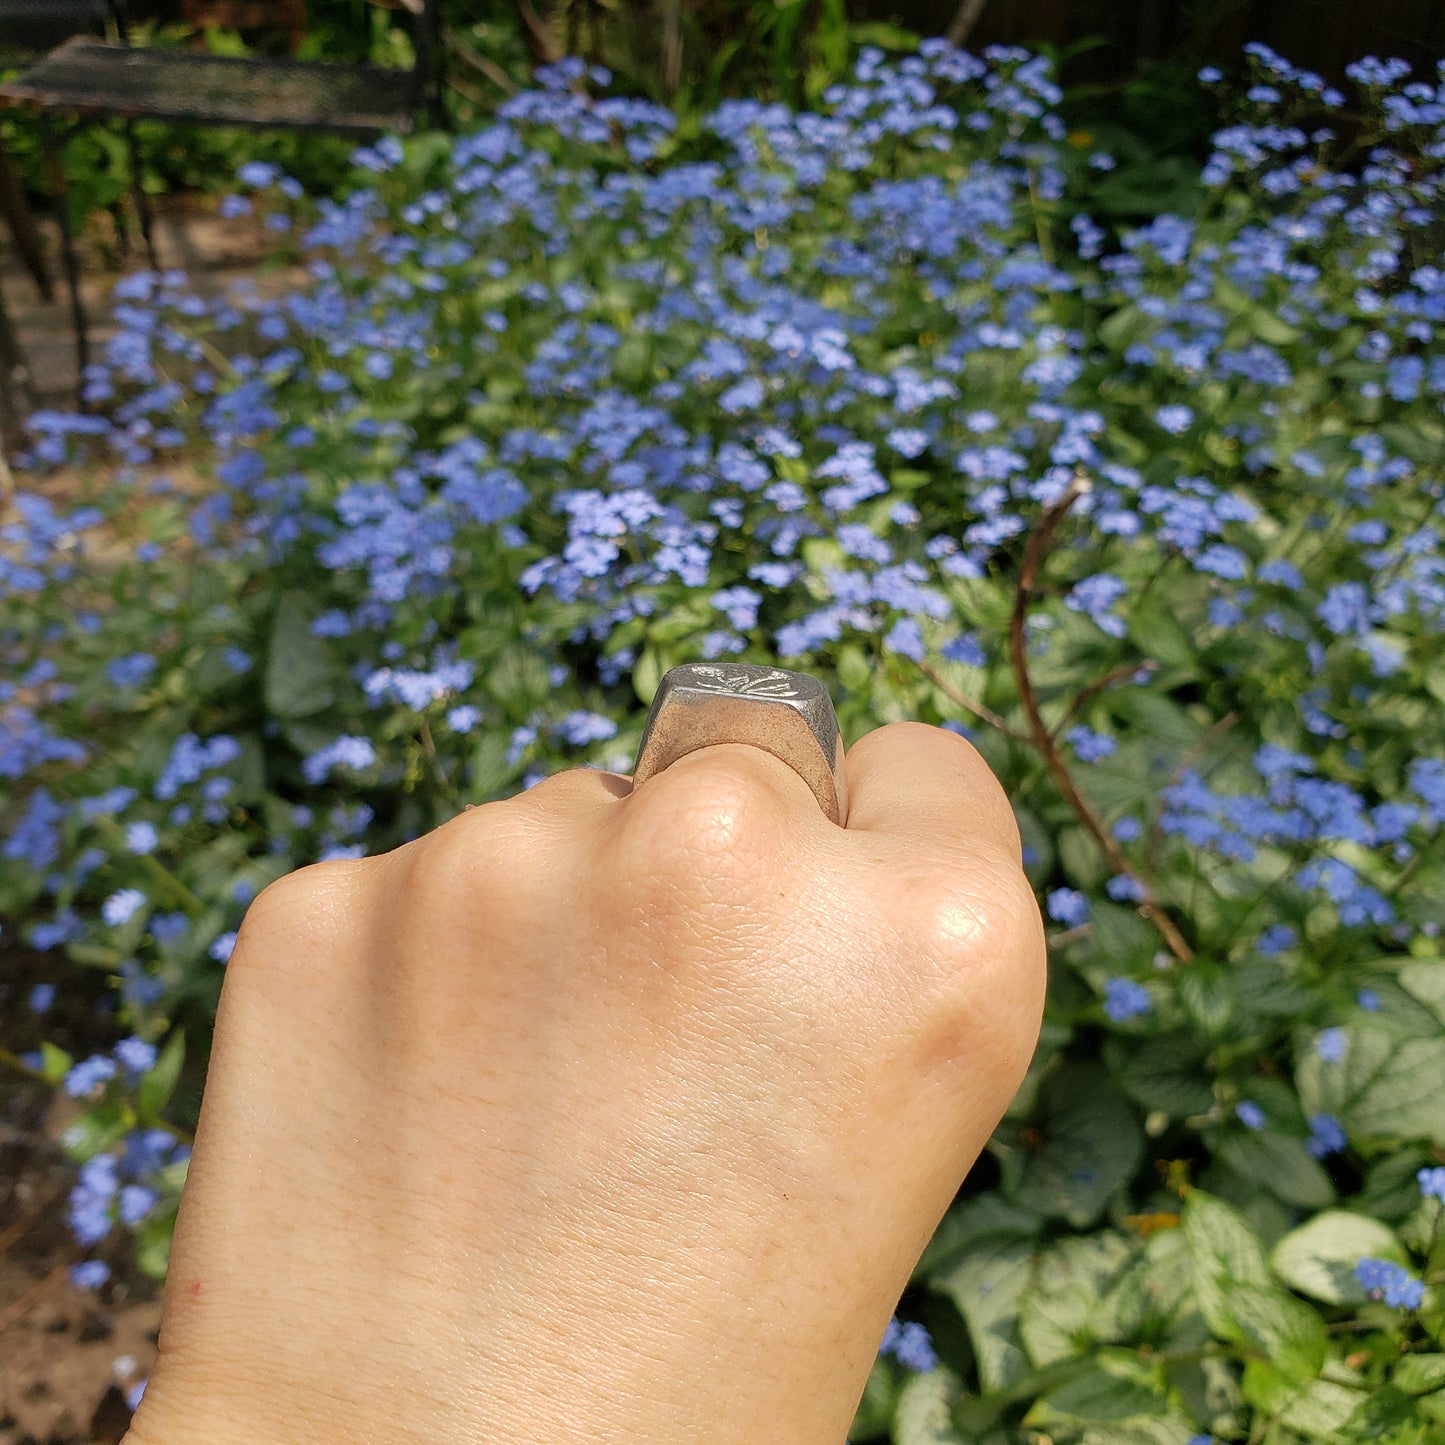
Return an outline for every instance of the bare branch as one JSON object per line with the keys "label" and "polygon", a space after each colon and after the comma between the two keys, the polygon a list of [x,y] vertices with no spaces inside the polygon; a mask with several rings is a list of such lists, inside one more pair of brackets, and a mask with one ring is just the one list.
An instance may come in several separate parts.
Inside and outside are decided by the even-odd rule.
{"label": "bare branch", "polygon": [[980,702],[974,700],[955,687],[926,663],[920,662],[916,665],[928,679],[958,705],[1016,741],[1026,745],[1030,742],[1029,737],[1010,726],[1004,719]]}
{"label": "bare branch", "polygon": [[526,0],[514,0],[516,10],[535,60],[539,64],[554,64],[564,58],[564,53],[547,23]]}
{"label": "bare branch", "polygon": [[1029,607],[1054,534],[1061,521],[1090,484],[1078,474],[1059,499],[1045,512],[1026,545],[1010,626],[1010,656],[1020,696],[1028,718],[1033,743],[1043,757],[1051,778],[1083,827],[1090,833],[1116,872],[1132,878],[1140,892],[1139,913],[1155,926],[1173,955],[1183,963],[1191,960],[1194,954],[1175,924],[1157,901],[1151,886],[1134,868],[1078,786],[1043,719],[1039,702],[1028,668],[1026,626]]}
{"label": "bare branch", "polygon": [[954,46],[963,48],[986,7],[987,0],[963,0],[945,34],[945,38]]}

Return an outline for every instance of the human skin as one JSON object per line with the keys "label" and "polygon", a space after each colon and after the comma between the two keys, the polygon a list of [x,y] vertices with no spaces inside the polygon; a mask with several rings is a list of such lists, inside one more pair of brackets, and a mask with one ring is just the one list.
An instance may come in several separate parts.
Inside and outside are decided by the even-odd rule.
{"label": "human skin", "polygon": [[847,754],[851,807],[846,829],[829,822],[798,775],[759,749],[725,744],[688,755],[635,790],[619,776],[574,769],[509,800],[473,809],[389,855],[303,868],[253,902],[227,969],[204,1100],[167,1278],[159,1359],[125,1445],[297,1445],[301,1442],[586,1442],[838,1445],[847,1430],[889,1317],[916,1259],[1022,1079],[1036,1042],[1044,985],[1044,939],[1008,799],[971,745],[942,730],[905,722],[867,734]]}

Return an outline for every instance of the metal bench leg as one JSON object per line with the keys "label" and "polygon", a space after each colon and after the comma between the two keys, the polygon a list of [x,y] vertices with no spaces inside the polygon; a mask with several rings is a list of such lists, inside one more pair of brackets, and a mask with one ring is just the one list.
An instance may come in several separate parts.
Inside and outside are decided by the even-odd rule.
{"label": "metal bench leg", "polygon": [[53,291],[41,241],[26,200],[23,187],[4,152],[0,150],[0,210],[3,210],[18,251],[37,287],[43,300],[48,303],[53,299]]}
{"label": "metal bench leg", "polygon": [[152,214],[143,186],[143,179],[139,149],[133,123],[127,121],[125,125],[132,182],[132,191],[138,215],[143,241],[151,269],[159,272],[160,268],[154,241]]}
{"label": "metal bench leg", "polygon": [[72,317],[75,330],[78,374],[77,381],[77,405],[80,410],[85,411],[84,386],[89,363],[89,343],[86,314],[81,298],[79,265],[74,242],[68,204],[68,193],[64,174],[62,148],[48,115],[42,111],[40,121],[48,174],[52,195],[55,199],[62,240],[62,252],[71,300]]}
{"label": "metal bench leg", "polygon": [[4,297],[0,292],[0,509],[13,498],[14,486],[7,465],[7,454],[20,445],[22,407],[18,393],[23,364],[18,340],[6,309]]}

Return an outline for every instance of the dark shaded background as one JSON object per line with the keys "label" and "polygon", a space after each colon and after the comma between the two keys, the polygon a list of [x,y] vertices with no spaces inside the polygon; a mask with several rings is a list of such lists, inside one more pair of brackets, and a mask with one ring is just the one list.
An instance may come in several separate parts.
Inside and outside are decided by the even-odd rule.
{"label": "dark shaded background", "polygon": [[[1262,41],[1293,61],[1338,80],[1347,64],[1365,54],[1401,57],[1430,70],[1445,54],[1445,4],[1440,0],[986,0],[968,41],[970,49],[986,43],[1043,43],[1064,47],[1097,36],[1108,36],[1109,44],[1076,59],[1080,67],[1117,74],[1141,62],[1181,55],[1224,63],[1236,60],[1245,42]],[[933,0],[893,0],[858,7],[872,17],[889,17],[925,33],[942,33],[960,8]]]}

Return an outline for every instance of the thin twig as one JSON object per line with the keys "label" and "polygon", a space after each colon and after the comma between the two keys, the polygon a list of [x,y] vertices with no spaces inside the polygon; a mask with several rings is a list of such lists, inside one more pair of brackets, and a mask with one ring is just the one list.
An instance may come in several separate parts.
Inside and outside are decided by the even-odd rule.
{"label": "thin twig", "polygon": [[972,699],[951,684],[927,663],[919,662],[917,667],[929,680],[959,706],[970,712],[1014,740],[1026,745],[1030,742],[1029,737],[1013,728],[1001,717],[983,704]]}
{"label": "thin twig", "polygon": [[447,34],[445,44],[448,52],[478,72],[509,95],[516,94],[517,86],[504,70],[489,58],[479,54],[468,45],[464,44],[453,35]]}
{"label": "thin twig", "polygon": [[960,48],[964,46],[986,7],[987,0],[963,0],[959,8],[945,33],[945,37],[950,44]]}
{"label": "thin twig", "polygon": [[36,1069],[25,1063],[23,1059],[6,1048],[0,1047],[0,1063],[16,1072],[41,1083],[48,1083],[49,1079],[43,1070]]}
{"label": "thin twig", "polygon": [[1047,557],[1054,532],[1077,500],[1090,489],[1087,479],[1077,474],[1061,497],[1044,513],[1026,546],[1010,624],[1010,657],[1020,696],[1029,721],[1033,743],[1044,759],[1048,772],[1078,820],[1093,837],[1117,873],[1130,877],[1140,890],[1139,914],[1153,923],[1174,956],[1182,962],[1191,961],[1193,952],[1174,923],[1157,901],[1149,883],[1139,875],[1078,786],[1044,722],[1037,694],[1028,669],[1026,627],[1030,603],[1035,593],[1037,579]]}
{"label": "thin twig", "polygon": [[[36,1069],[25,1063],[23,1059],[7,1049],[0,1047],[0,1064],[36,1082],[53,1086],[53,1082],[43,1070]],[[150,1127],[158,1128],[172,1135],[177,1141],[189,1145],[194,1143],[194,1136],[191,1132],[164,1119],[160,1118],[153,1121]]]}
{"label": "thin twig", "polygon": [[663,83],[668,94],[675,98],[680,82],[683,50],[682,11],[681,0],[666,0],[664,7],[663,60]]}
{"label": "thin twig", "polygon": [[7,1227],[0,1235],[0,1256],[4,1255],[12,1245],[26,1233],[46,1212],[58,1199],[60,1191],[52,1191],[45,1195],[24,1214]]}
{"label": "thin twig", "polygon": [[1052,730],[1051,736],[1057,737],[1068,723],[1075,716],[1096,696],[1121,679],[1132,676],[1142,671],[1153,671],[1158,664],[1149,659],[1141,662],[1127,664],[1114,669],[1102,677],[1087,685],[1079,691],[1068,705],[1062,717]]}
{"label": "thin twig", "polygon": [[50,1273],[26,1291],[4,1311],[0,1313],[0,1334],[25,1316],[50,1293],[68,1278],[68,1266],[62,1264],[54,1267]]}
{"label": "thin twig", "polygon": [[464,99],[485,110],[489,103],[487,99],[480,90],[469,82],[463,80],[453,73],[448,75],[446,83],[449,87]]}
{"label": "thin twig", "polygon": [[[1231,710],[1213,723],[1181,757],[1161,791],[1161,796],[1177,785],[1184,773],[1217,734],[1229,728],[1238,718],[1238,712]],[[1158,848],[1162,840],[1162,809],[1156,816],[1151,826],[1146,846],[1146,855],[1151,869],[1155,866]]]}
{"label": "thin twig", "polygon": [[455,799],[456,792],[440,760],[426,716],[422,715],[420,719],[420,737],[433,771],[434,775],[448,797]]}
{"label": "thin twig", "polygon": [[514,0],[516,11],[522,24],[528,46],[538,64],[553,64],[562,59],[564,54],[563,49],[559,46],[548,25],[526,0]]}
{"label": "thin twig", "polygon": [[1039,204],[1039,196],[1035,173],[1030,168],[1028,182],[1031,211],[1035,221],[1036,236],[1041,255],[1045,263],[1052,267],[1055,261],[1052,245]]}

